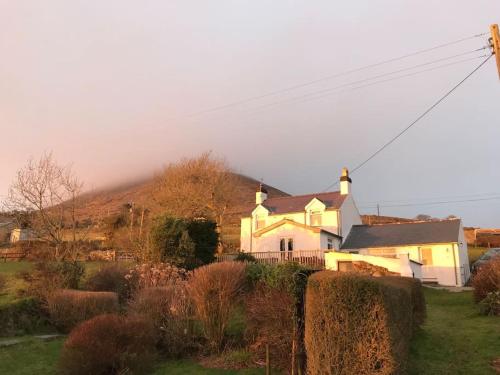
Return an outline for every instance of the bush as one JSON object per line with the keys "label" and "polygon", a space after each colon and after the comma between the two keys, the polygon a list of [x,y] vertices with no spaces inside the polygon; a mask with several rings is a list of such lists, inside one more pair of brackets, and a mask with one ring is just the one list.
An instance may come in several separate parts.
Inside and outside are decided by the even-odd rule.
{"label": "bush", "polygon": [[9,304],[0,306],[0,336],[7,336],[31,334],[42,331],[50,326],[48,316],[41,303],[39,300],[32,298],[27,298]]}
{"label": "bush", "polygon": [[474,288],[474,298],[477,303],[483,300],[487,297],[488,293],[500,291],[500,256],[496,256],[484,264],[480,266],[475,274],[472,279],[472,285]]}
{"label": "bush", "polygon": [[55,290],[60,289],[74,289],[78,288],[81,279],[85,272],[84,266],[78,262],[71,262],[64,261],[60,262],[39,262],[35,264],[33,271],[21,273],[21,276],[28,284],[27,294],[43,301]]}
{"label": "bush", "polygon": [[62,374],[79,375],[89,375],[138,374],[147,373],[153,362],[155,354],[155,334],[151,324],[137,316],[129,317],[111,314],[98,316],[79,325],[71,332],[63,347],[60,362],[60,369]]}
{"label": "bush", "polygon": [[406,277],[387,276],[385,277],[380,277],[379,280],[383,282],[402,288],[407,289],[410,294],[411,299],[412,311],[412,319],[414,331],[424,323],[427,315],[425,297],[423,291],[423,287],[421,281],[418,279]]}
{"label": "bush", "polygon": [[247,325],[245,334],[246,338],[250,345],[249,348],[259,361],[265,362],[266,345],[269,345],[270,355],[272,359],[273,367],[285,370],[289,369],[292,359],[292,346],[293,340],[298,338],[298,331],[296,315],[296,304],[294,298],[290,294],[285,291],[260,283],[250,295],[246,299],[246,307]]}
{"label": "bush", "polygon": [[243,288],[245,280],[245,264],[238,262],[224,262],[220,263],[215,263],[195,269],[189,279],[188,286],[188,292],[194,304],[194,310],[196,318],[201,322],[203,333],[211,349],[217,351],[221,349],[224,339],[225,331],[230,318],[231,313],[236,305],[239,296]]}
{"label": "bush", "polygon": [[238,252],[238,253],[234,260],[236,261],[245,262],[250,262],[254,263],[256,262],[256,258],[252,255],[250,253]]}
{"label": "bush", "polygon": [[47,306],[51,320],[55,326],[63,331],[67,332],[77,324],[81,322],[101,314],[117,312],[119,308],[117,294],[112,292],[94,292],[71,290],[58,290],[50,295],[47,300]]}
{"label": "bush", "polygon": [[168,263],[145,263],[145,264],[134,266],[125,276],[128,286],[129,292],[132,296],[138,289],[154,287],[166,287],[184,283],[188,276],[188,273],[183,269]]}
{"label": "bush", "polygon": [[214,255],[218,244],[218,235],[216,229],[216,223],[208,220],[189,220],[171,217],[166,215],[155,218],[150,234],[152,245],[159,259],[164,262],[169,262],[183,268],[192,269],[197,266],[210,263],[215,259]]}
{"label": "bush", "polygon": [[179,356],[186,353],[193,343],[190,324],[190,302],[187,295],[185,285],[180,284],[164,287],[156,287],[141,289],[136,294],[129,307],[129,313],[141,315],[150,322],[156,330],[158,335],[158,346],[165,353],[171,356]]}
{"label": "bush", "polygon": [[129,273],[129,268],[117,263],[111,263],[113,264],[106,265],[89,277],[86,282],[85,289],[92,291],[102,291],[115,292],[119,297],[120,301],[123,301],[129,297],[129,285],[125,276]]}
{"label": "bush", "polygon": [[483,315],[500,315],[500,291],[495,291],[497,292],[492,292],[488,293],[486,297],[480,302],[480,310]]}
{"label": "bush", "polygon": [[410,293],[406,290],[375,278],[346,273],[337,273],[330,271],[322,271],[309,278],[306,295],[305,340],[309,374],[399,374],[405,371],[412,325],[412,310]]}

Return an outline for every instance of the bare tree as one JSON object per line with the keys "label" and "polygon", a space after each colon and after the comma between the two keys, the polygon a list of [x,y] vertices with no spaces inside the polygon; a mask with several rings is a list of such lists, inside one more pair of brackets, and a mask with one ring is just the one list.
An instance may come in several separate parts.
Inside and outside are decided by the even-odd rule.
{"label": "bare tree", "polygon": [[[9,208],[13,211],[28,215],[30,229],[36,238],[49,244],[53,250],[53,257],[58,260],[71,256],[76,257],[77,229],[76,211],[78,202],[78,198],[81,193],[83,184],[76,176],[70,166],[60,166],[54,159],[50,153],[44,155],[38,160],[30,159],[25,167],[21,168],[10,188],[7,203]],[[70,233],[69,239],[67,233]]]}
{"label": "bare tree", "polygon": [[220,228],[223,222],[224,215],[229,207],[237,203],[238,193],[238,176],[231,171],[225,160],[214,158],[210,152],[205,152],[198,157],[183,159],[177,163],[169,164],[157,178],[156,182],[155,199],[166,212],[174,216],[189,218],[202,218],[214,220],[220,233]]}

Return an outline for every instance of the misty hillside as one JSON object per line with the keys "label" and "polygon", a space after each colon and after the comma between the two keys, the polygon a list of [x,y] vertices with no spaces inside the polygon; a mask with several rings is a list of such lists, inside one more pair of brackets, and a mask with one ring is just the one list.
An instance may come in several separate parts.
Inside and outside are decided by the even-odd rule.
{"label": "misty hillside", "polygon": [[[138,208],[147,208],[154,214],[161,212],[153,198],[154,178],[150,179],[137,181],[123,184],[113,187],[87,193],[82,196],[85,203],[82,208],[78,210],[77,214],[79,222],[89,219],[93,221],[98,221],[117,214],[121,212],[124,205],[132,203]],[[255,194],[260,182],[250,177],[242,175],[237,175],[237,191],[238,197],[237,201],[242,203],[228,209],[222,228],[222,238],[225,245],[230,248],[235,249],[239,247],[241,213],[250,207],[255,206]],[[288,196],[289,194],[271,186],[264,184],[268,191],[269,197],[275,197]]]}

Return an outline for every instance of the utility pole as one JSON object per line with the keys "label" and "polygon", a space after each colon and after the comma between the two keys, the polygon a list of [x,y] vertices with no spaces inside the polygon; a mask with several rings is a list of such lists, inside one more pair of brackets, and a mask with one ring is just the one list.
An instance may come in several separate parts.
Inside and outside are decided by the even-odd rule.
{"label": "utility pole", "polygon": [[492,51],[496,58],[497,67],[499,76],[499,80],[500,78],[500,39],[499,28],[498,24],[494,24],[490,26],[491,37],[490,40]]}
{"label": "utility pole", "polygon": [[380,216],[380,206],[381,205],[377,204],[377,216]]}

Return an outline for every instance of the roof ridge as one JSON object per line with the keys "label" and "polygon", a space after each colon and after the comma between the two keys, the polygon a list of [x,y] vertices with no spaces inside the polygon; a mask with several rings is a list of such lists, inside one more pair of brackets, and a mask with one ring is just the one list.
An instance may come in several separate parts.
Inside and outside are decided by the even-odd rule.
{"label": "roof ridge", "polygon": [[318,195],[322,195],[335,193],[339,193],[341,192],[337,190],[337,191],[326,192],[320,193],[311,193],[298,195],[294,195],[279,197],[274,197],[266,199],[267,200],[273,200],[286,199],[304,197],[314,195],[314,196]]}
{"label": "roof ridge", "polygon": [[449,219],[445,219],[427,220],[418,220],[407,222],[399,222],[385,223],[365,224],[358,224],[353,226],[365,226],[369,227],[370,226],[375,226],[396,225],[414,224],[433,223],[449,222],[454,221],[461,221],[461,218],[453,218]]}

